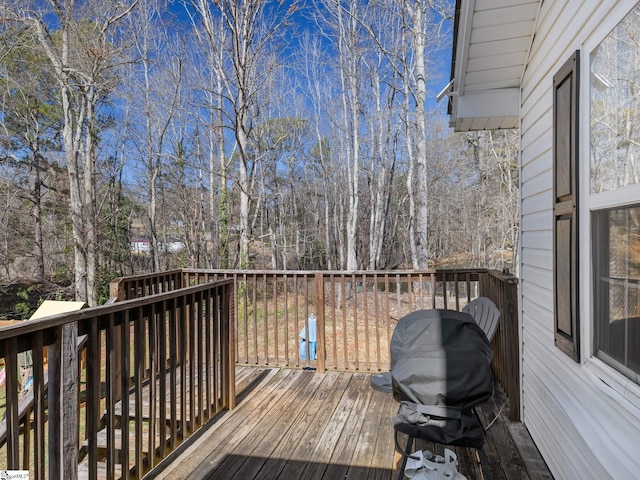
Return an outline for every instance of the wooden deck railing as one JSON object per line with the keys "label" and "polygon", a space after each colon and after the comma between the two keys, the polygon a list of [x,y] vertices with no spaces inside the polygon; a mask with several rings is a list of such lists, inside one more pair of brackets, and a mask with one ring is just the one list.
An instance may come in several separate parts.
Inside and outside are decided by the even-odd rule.
{"label": "wooden deck railing", "polygon": [[[0,391],[6,399],[2,428],[4,435],[0,452],[0,470],[29,470],[31,479],[119,478],[139,479],[222,409],[233,408],[235,401],[235,348],[233,284],[230,280],[175,289],[176,283],[155,290],[160,281],[154,280],[140,291],[140,298],[116,302],[106,306],[26,322],[0,330],[0,356],[5,360],[6,384]],[[33,387],[27,396],[19,398],[17,354],[31,349],[33,358]],[[83,339],[83,355],[78,355],[76,336]]]}
{"label": "wooden deck railing", "polygon": [[520,396],[521,392],[520,375],[520,336],[518,312],[518,281],[516,277],[495,271],[488,271],[481,276],[480,285],[480,295],[490,298],[497,306],[501,312],[500,325],[492,341],[492,346],[494,353],[492,364],[493,372],[509,399],[509,418],[514,421],[520,421]]}
{"label": "wooden deck railing", "polygon": [[[510,399],[510,415],[513,420],[519,420],[520,405],[519,342],[517,307],[517,279],[512,276],[484,269],[368,272],[282,271],[242,271],[182,269],[156,275],[144,275],[122,279],[112,283],[112,296],[125,298],[223,279],[233,279],[236,293],[235,302],[237,339],[236,362],[243,364],[312,368],[322,371],[332,369],[374,372],[389,370],[389,343],[397,321],[403,316],[418,309],[445,308],[459,310],[473,298],[484,296],[491,298],[501,310],[501,324],[492,342],[494,351],[493,370]],[[301,343],[301,332],[309,332],[309,321],[316,318],[316,355],[314,359],[308,342]]]}
{"label": "wooden deck railing", "polygon": [[128,300],[175,290],[182,288],[185,277],[182,270],[174,270],[165,272],[138,275],[116,279],[110,285],[110,302]]}

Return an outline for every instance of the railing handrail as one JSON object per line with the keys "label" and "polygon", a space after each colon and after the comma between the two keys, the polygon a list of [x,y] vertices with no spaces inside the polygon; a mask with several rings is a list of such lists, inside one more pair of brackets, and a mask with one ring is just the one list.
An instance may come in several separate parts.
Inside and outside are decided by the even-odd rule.
{"label": "railing handrail", "polygon": [[[182,279],[185,274],[199,274],[208,275],[212,274],[239,275],[266,275],[278,277],[289,276],[314,276],[321,273],[324,277],[350,275],[360,276],[377,275],[401,275],[399,276],[432,275],[478,274],[490,272],[485,268],[451,268],[425,269],[421,270],[413,269],[389,270],[272,270],[214,269],[181,268],[157,273],[138,274],[124,277],[118,277],[110,282],[110,302],[123,300],[121,288],[123,284],[138,284],[143,285],[145,281],[171,277]],[[182,288],[183,283],[181,281],[178,288]],[[500,272],[492,271],[497,274]]]}
{"label": "railing handrail", "polygon": [[[177,271],[185,273],[218,273],[222,272],[231,274],[274,275],[312,275],[321,274],[326,276],[335,275],[370,275],[374,274],[381,275],[412,275],[421,274],[456,273],[485,273],[490,270],[486,268],[448,268],[414,269],[390,270],[289,270],[252,270],[230,269],[206,269],[184,268]],[[137,276],[123,278],[137,278]],[[149,275],[144,276],[149,278]]]}
{"label": "railing handrail", "polygon": [[[212,287],[205,284],[200,284],[180,289],[179,294],[177,290],[142,297],[115,302],[99,306],[86,308],[72,312],[57,314],[27,321],[11,323],[12,324],[0,327],[0,341],[40,331],[44,331],[76,322],[82,323],[98,316],[103,316],[137,307],[149,305],[160,301],[174,298],[188,294],[200,292]],[[232,279],[215,281],[216,286],[230,285],[234,283]],[[86,334],[86,326],[78,330],[79,335]],[[5,356],[0,343],[0,358]],[[19,352],[31,349],[22,347]],[[45,340],[48,339],[52,343],[51,337],[44,336]]]}

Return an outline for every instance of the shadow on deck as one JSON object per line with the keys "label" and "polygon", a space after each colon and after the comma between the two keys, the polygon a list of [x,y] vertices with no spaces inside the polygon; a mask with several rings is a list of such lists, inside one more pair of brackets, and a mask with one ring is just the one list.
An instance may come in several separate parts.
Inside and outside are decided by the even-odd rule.
{"label": "shadow on deck", "polygon": [[[321,374],[302,370],[237,367],[238,407],[223,414],[186,447],[181,448],[147,477],[167,480],[176,478],[228,480],[273,479],[397,479],[400,456],[394,452],[392,422],[398,406],[391,395],[373,390],[370,386],[370,375],[362,373],[332,372]],[[504,414],[505,395],[498,389],[492,399],[483,406],[481,413],[486,426],[495,418],[487,434],[485,446],[492,478],[496,480],[535,480],[552,478],[522,424],[509,422]],[[460,460],[459,471],[470,480],[483,478],[475,450],[454,448]],[[421,445],[420,447],[442,452],[443,446]]]}

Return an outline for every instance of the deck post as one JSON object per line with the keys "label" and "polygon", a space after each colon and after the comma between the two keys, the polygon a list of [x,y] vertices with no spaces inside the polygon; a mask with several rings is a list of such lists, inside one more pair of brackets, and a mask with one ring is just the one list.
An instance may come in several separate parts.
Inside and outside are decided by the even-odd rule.
{"label": "deck post", "polygon": [[225,398],[228,410],[234,409],[236,405],[235,372],[236,346],[235,317],[235,290],[234,283],[230,282],[224,289],[223,294],[221,312],[222,332],[224,332],[222,339],[223,363],[223,375],[225,386],[226,398]]}
{"label": "deck post", "polygon": [[315,273],[316,299],[316,339],[317,343],[316,348],[316,371],[319,373],[325,373],[326,371],[325,361],[326,357],[325,332],[325,313],[324,308],[325,302],[324,281],[324,277],[322,273]]}
{"label": "deck post", "polygon": [[78,454],[78,358],[77,345],[77,322],[57,327],[55,334],[55,343],[48,348],[49,361],[49,390],[48,394],[49,410],[49,478],[63,478],[69,480],[77,480]]}
{"label": "deck post", "polygon": [[111,281],[109,285],[109,293],[110,299],[114,299],[114,301],[121,301],[125,300],[125,292],[122,286],[122,278],[118,278]]}
{"label": "deck post", "polygon": [[518,315],[518,284],[516,279],[509,279],[503,283],[505,303],[504,310],[506,324],[510,327],[505,334],[507,339],[510,339],[507,344],[508,348],[508,356],[511,362],[512,367],[508,371],[509,378],[508,383],[508,394],[510,402],[510,407],[509,418],[513,421],[520,421],[521,418],[520,413],[521,405],[520,398],[521,394],[520,345],[520,337]]}
{"label": "deck post", "polygon": [[8,344],[8,350],[5,359],[6,387],[6,407],[5,414],[7,421],[7,437],[8,441],[7,450],[7,465],[9,469],[19,469],[19,434],[18,411],[18,365],[17,356],[18,352],[17,343],[17,339],[12,339]]}

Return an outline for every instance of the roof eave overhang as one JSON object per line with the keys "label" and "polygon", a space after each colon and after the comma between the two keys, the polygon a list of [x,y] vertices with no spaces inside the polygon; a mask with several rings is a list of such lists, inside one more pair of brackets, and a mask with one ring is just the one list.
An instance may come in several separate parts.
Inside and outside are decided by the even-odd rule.
{"label": "roof eave overhang", "polygon": [[[520,63],[510,64],[508,68],[480,72],[484,79],[488,77],[484,85],[478,83],[478,71],[468,76],[468,65],[474,62],[474,68],[478,69],[478,58],[469,61],[470,44],[478,39],[474,31],[474,14],[476,10],[476,0],[456,0],[450,82],[446,93],[449,97],[448,112],[450,116],[450,125],[456,131],[468,131],[513,128],[519,127],[520,99],[520,85],[528,57],[529,51],[520,50]],[[537,1],[527,2],[526,20],[531,29],[529,36],[519,35],[518,42],[527,42],[530,48],[541,3]],[[501,8],[521,8],[523,1],[514,1],[513,3],[506,1],[497,6],[489,5],[498,12]],[[480,10],[484,9],[481,29],[487,30],[487,10],[487,3],[477,3]],[[482,61],[485,57],[492,61],[492,50],[483,50]],[[503,72],[509,72],[512,76],[508,78],[503,76]],[[496,32],[501,32],[500,25],[496,24]],[[474,47],[477,53],[479,44],[475,42]],[[519,69],[520,75],[513,76]]]}
{"label": "roof eave overhang", "polygon": [[488,90],[477,92],[470,92],[462,96],[454,97],[453,108],[451,116],[450,126],[456,131],[468,131],[518,128],[519,122],[520,88],[503,88],[505,89]]}

